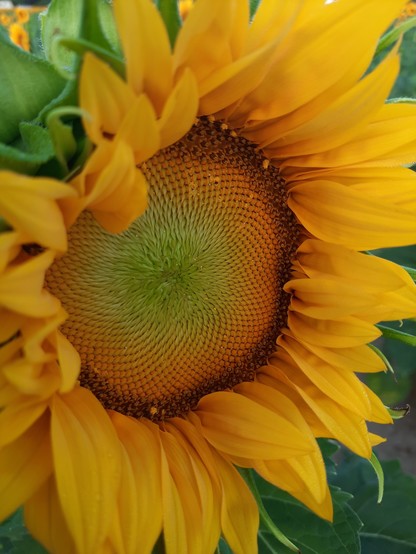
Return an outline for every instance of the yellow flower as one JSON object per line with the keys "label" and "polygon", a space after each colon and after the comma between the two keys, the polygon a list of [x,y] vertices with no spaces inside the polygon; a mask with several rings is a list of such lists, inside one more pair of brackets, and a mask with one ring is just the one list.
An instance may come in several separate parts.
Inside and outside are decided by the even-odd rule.
{"label": "yellow flower", "polygon": [[374,323],[416,316],[416,291],[411,278],[399,266],[360,251],[414,243],[416,236],[416,175],[400,165],[416,160],[416,105],[384,103],[400,66],[395,49],[374,71],[365,74],[381,34],[399,14],[405,3],[397,0],[263,1],[250,24],[247,1],[198,0],[185,20],[172,53],[164,24],[151,0],[114,1],[114,10],[126,61],[126,82],[95,56],[86,54],[80,77],[80,104],[86,114],[84,126],[96,148],[81,173],[68,184],[4,172],[0,176],[0,214],[12,227],[0,241],[0,307],[2,315],[0,393],[0,517],[4,518],[24,503],[27,527],[51,552],[93,554],[100,552],[150,553],[162,530],[167,553],[212,553],[222,533],[234,552],[251,554],[257,550],[258,509],[236,466],[249,467],[329,520],[332,516],[332,505],[317,437],[335,438],[361,456],[370,457],[372,446],[384,440],[368,432],[365,422],[392,423],[380,400],[355,375],[385,370],[384,363],[367,344],[381,335]]}
{"label": "yellow flower", "polygon": [[28,22],[30,17],[29,11],[27,8],[23,7],[16,7],[14,11],[16,16],[18,24],[23,24]]}
{"label": "yellow flower", "polygon": [[11,21],[11,19],[9,15],[8,16],[9,10],[8,10],[4,12],[6,13],[0,13],[0,22],[3,26],[7,27],[10,25]]}
{"label": "yellow flower", "polygon": [[30,45],[29,36],[27,32],[21,24],[17,23],[12,23],[9,27],[9,36],[11,41],[18,46],[24,50],[29,51],[30,49]]}

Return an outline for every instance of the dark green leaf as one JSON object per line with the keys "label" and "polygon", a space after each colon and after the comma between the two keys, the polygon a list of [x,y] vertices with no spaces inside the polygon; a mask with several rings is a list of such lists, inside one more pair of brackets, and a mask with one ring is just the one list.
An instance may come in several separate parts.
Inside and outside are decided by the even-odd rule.
{"label": "dark green leaf", "polygon": [[20,510],[0,525],[0,552],[7,554],[47,554],[45,549],[31,537],[23,523],[22,510]]}
{"label": "dark green leaf", "polygon": [[321,450],[325,465],[328,477],[336,474],[336,464],[333,459],[334,455],[339,451],[339,444],[334,441],[330,439],[318,439],[317,441]]}
{"label": "dark green leaf", "polygon": [[[313,514],[310,510],[289,495],[268,484],[264,480],[258,479],[258,487],[269,515],[287,537],[298,546],[303,554],[321,554],[325,553],[338,554],[360,554],[360,546],[358,534],[361,527],[361,521],[349,505],[351,495],[336,488],[331,488],[334,506],[334,522],[330,523]],[[261,526],[259,536],[259,551],[263,554],[290,554],[290,550],[278,543],[266,529]]]}
{"label": "dark green leaf", "polygon": [[374,474],[370,465],[366,461],[356,457],[348,456],[346,460],[338,466],[337,484],[354,495],[351,505],[355,510],[364,524],[360,534],[363,554],[416,554],[416,478],[403,473],[398,461],[382,462],[385,479],[384,497],[382,504],[377,504],[377,478]]}
{"label": "dark green leaf", "polygon": [[28,53],[13,45],[0,32],[0,72],[1,76],[0,85],[0,142],[10,143],[19,136],[19,122],[24,121],[31,121],[37,116],[41,109],[62,91],[65,82],[48,62]]}

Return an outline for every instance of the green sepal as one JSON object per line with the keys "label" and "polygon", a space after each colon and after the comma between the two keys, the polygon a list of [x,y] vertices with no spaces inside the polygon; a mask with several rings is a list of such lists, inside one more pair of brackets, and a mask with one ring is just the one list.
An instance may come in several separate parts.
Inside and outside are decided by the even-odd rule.
{"label": "green sepal", "polygon": [[411,346],[416,347],[416,336],[412,335],[408,333],[379,324],[377,326],[382,332],[384,337],[402,342],[403,343]]}
{"label": "green sepal", "polygon": [[54,97],[58,96],[64,87],[65,82],[48,62],[22,50],[10,42],[3,32],[0,32],[0,119],[2,123],[0,127],[0,142],[8,144],[19,138],[19,122],[24,121],[31,121],[35,118],[45,105],[49,103]]}
{"label": "green sepal", "polygon": [[384,474],[383,469],[376,455],[375,455],[373,451],[371,457],[369,461],[376,475],[378,483],[378,493],[377,502],[379,505],[382,501],[384,493]]}
{"label": "green sepal", "polygon": [[388,371],[394,375],[395,372],[394,369],[390,363],[388,359],[383,352],[374,345],[372,344],[367,345],[380,357],[385,364]]}
{"label": "green sepal", "polygon": [[25,174],[34,175],[38,170],[41,165],[45,164],[53,158],[55,154],[51,138],[47,130],[40,126],[29,122],[22,122],[19,127],[20,133],[20,137],[11,145],[0,144],[0,169],[14,171]]}
{"label": "green sepal", "polygon": [[77,85],[77,81],[73,80],[68,80],[66,83],[60,94],[51,100],[40,112],[38,116],[37,120],[43,123],[46,123],[46,117],[51,111],[60,107],[67,106],[77,106],[78,104],[77,98],[78,94]]}
{"label": "green sepal", "polygon": [[405,33],[416,26],[416,17],[411,17],[398,24],[392,29],[385,34],[380,40],[377,47],[375,54],[375,56],[393,44]]}
{"label": "green sepal", "polygon": [[274,523],[267,511],[264,505],[253,476],[253,470],[244,468],[238,468],[239,472],[242,476],[249,487],[256,501],[258,507],[260,519],[261,522],[267,531],[271,533],[278,541],[291,551],[300,554],[300,550],[296,546]]}
{"label": "green sepal", "polygon": [[391,407],[386,407],[387,410],[393,420],[397,420],[401,419],[406,416],[407,416],[410,411],[410,407],[408,404],[405,406],[400,408],[398,407],[393,408]]}
{"label": "green sepal", "polygon": [[76,50],[67,48],[63,38],[74,40],[83,39],[91,42],[103,50],[118,52],[114,19],[111,8],[105,0],[56,0],[52,0],[47,13],[42,16],[42,41],[46,56],[62,73],[68,73],[69,79],[76,70],[79,63],[79,56]]}
{"label": "green sepal", "polygon": [[260,0],[249,0],[250,14],[250,20],[253,19],[254,16],[257,10],[260,3]]}
{"label": "green sepal", "polygon": [[155,2],[165,24],[168,34],[171,46],[173,48],[178,34],[182,24],[182,21],[179,13],[178,2],[177,0],[156,0]]}
{"label": "green sepal", "polygon": [[416,98],[406,97],[396,97],[398,98],[393,98],[387,99],[386,103],[390,104],[390,103],[394,104],[401,103],[405,103],[416,104]]}
{"label": "green sepal", "polygon": [[108,64],[123,78],[125,77],[125,65],[122,59],[118,57],[111,52],[102,48],[94,43],[81,38],[77,38],[59,37],[55,42],[76,53],[80,56],[82,56],[87,52],[91,52]]}
{"label": "green sepal", "polygon": [[64,124],[60,118],[68,114],[66,108],[57,108],[49,113],[46,121],[54,148],[56,157],[59,162],[66,173],[68,172],[68,162],[74,155],[77,149],[77,144],[73,134],[73,130],[71,125]]}

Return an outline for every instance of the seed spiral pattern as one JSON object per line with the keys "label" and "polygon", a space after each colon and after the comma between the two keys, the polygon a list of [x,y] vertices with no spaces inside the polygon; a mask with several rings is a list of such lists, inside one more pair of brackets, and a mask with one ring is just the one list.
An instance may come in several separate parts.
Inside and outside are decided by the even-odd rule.
{"label": "seed spiral pattern", "polygon": [[264,159],[248,141],[224,129],[217,123],[202,119],[176,144],[159,152],[141,166],[149,187],[149,205],[144,215],[139,218],[121,235],[110,234],[101,228],[90,213],[84,212],[69,231],[69,247],[66,255],[55,261],[47,275],[47,288],[61,300],[69,315],[61,330],[79,352],[82,361],[81,384],[92,390],[106,408],[115,409],[123,414],[160,420],[181,414],[196,406],[201,397],[211,392],[228,389],[243,381],[251,380],[273,351],[279,331],[286,325],[289,297],[282,289],[290,274],[291,261],[298,242],[298,225],[287,205],[286,189],[277,169],[271,166],[265,169]]}

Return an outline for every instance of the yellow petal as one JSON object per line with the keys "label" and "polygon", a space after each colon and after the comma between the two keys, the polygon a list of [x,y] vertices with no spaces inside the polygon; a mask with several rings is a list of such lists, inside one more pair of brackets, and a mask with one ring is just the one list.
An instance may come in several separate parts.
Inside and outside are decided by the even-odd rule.
{"label": "yellow petal", "polygon": [[51,409],[52,413],[52,446],[57,487],[63,511],[70,531],[80,553],[97,552],[108,532],[116,501],[116,496],[119,483],[119,444],[111,423],[105,410],[91,392],[79,386],[66,395],[55,395]]}
{"label": "yellow petal", "polygon": [[379,397],[368,387],[364,383],[363,385],[371,405],[371,415],[369,420],[380,424],[392,424],[393,420],[387,409],[383,404]]}
{"label": "yellow petal", "polygon": [[195,78],[189,70],[186,68],[178,82],[177,82],[164,107],[159,121],[161,148],[169,146],[182,138],[194,123],[198,108],[198,93]]}
{"label": "yellow petal", "polygon": [[0,330],[0,344],[6,342],[17,333],[24,317],[20,314],[14,313],[4,309],[0,309],[0,319],[1,323]]}
{"label": "yellow petal", "polygon": [[348,165],[358,165],[363,167],[380,166],[396,166],[407,163],[413,163],[415,159],[414,155],[416,143],[416,105],[401,103],[399,104],[388,104],[384,106],[362,132],[349,142],[339,147],[320,153],[290,158],[282,161],[280,165],[283,169],[289,167],[306,167],[310,168],[337,167]]}
{"label": "yellow petal", "polygon": [[57,352],[59,361],[59,365],[61,373],[61,384],[59,390],[62,393],[70,392],[75,385],[79,375],[81,363],[79,355],[77,351],[61,332],[57,331]]}
{"label": "yellow petal", "polygon": [[292,26],[295,22],[300,10],[302,2],[298,0],[289,3],[285,0],[262,0],[258,6],[253,20],[250,26],[247,41],[247,50],[251,52],[269,42],[273,41],[279,35],[283,38],[290,30]]}
{"label": "yellow petal", "polygon": [[73,539],[69,532],[62,510],[58,496],[55,480],[51,476],[25,504],[24,514],[25,524],[28,529],[35,539],[51,552],[58,552],[61,554],[72,554],[76,551]]}
{"label": "yellow petal", "polygon": [[39,401],[45,400],[53,395],[58,388],[60,383],[59,372],[59,368],[55,362],[35,364],[30,362],[24,358],[22,358],[3,367],[3,375],[16,391],[23,395],[37,396]]}
{"label": "yellow petal", "polygon": [[275,41],[215,71],[202,80],[199,87],[199,91],[201,97],[200,101],[199,114],[204,115],[214,114],[219,111],[219,116],[221,118],[221,110],[225,110],[227,114],[227,118],[231,123],[235,124],[235,118],[232,106],[236,102],[237,116],[239,115],[238,108],[238,101],[246,94],[252,91],[263,79],[274,59],[274,55],[276,48]]}
{"label": "yellow petal", "polygon": [[88,161],[81,174],[74,178],[71,183],[79,192],[79,198],[61,201],[61,205],[67,226],[72,225],[80,213],[87,208],[91,210],[99,223],[109,232],[118,233],[126,229],[145,209],[147,205],[147,186],[142,172],[136,167],[133,152],[123,141],[119,140],[114,142],[101,142]]}
{"label": "yellow petal", "polygon": [[241,22],[241,12],[248,14],[247,3],[230,0],[225,4],[220,0],[198,0],[186,19],[175,43],[174,56],[174,65],[175,71],[188,66],[196,77],[198,83],[202,82],[205,78],[218,69],[231,63],[238,52],[233,51],[233,37],[235,32],[240,33],[244,27],[241,23],[237,28],[234,24],[235,20]]}
{"label": "yellow petal", "polygon": [[178,441],[169,432],[160,432],[161,442],[169,468],[170,474],[176,486],[180,503],[185,520],[185,530],[187,547],[186,552],[203,552],[202,537],[202,529],[204,524],[202,514],[202,507],[199,499],[197,482],[189,456],[186,451]]}
{"label": "yellow petal", "polygon": [[312,345],[300,339],[301,343],[316,356],[332,366],[344,370],[361,373],[373,373],[387,370],[383,361],[370,347],[363,345],[347,348],[338,348],[334,349]]}
{"label": "yellow petal", "polygon": [[53,262],[55,256],[53,252],[47,251],[18,265],[12,266],[0,276],[0,306],[25,315],[33,317],[46,317],[55,314],[59,309],[60,305],[59,301],[48,292],[42,289],[46,270]]}
{"label": "yellow petal", "polygon": [[[199,403],[196,412],[201,422],[205,438],[215,447],[223,452],[245,458],[262,459],[278,459],[307,452],[311,449],[310,445],[305,443],[304,435],[286,418],[280,416],[247,397],[231,392],[216,392],[203,397]],[[278,427],[279,433],[275,434]]]}
{"label": "yellow petal", "polygon": [[121,140],[131,147],[134,153],[135,164],[139,164],[152,156],[160,148],[160,139],[158,125],[153,107],[146,95],[140,95],[133,100],[118,131],[117,140]]}
{"label": "yellow petal", "polygon": [[234,554],[252,554],[257,552],[257,536],[259,524],[259,517],[257,505],[251,493],[246,484],[235,468],[218,453],[214,451],[214,455],[217,469],[221,479],[222,488],[221,524],[224,537]]}
{"label": "yellow petal", "polygon": [[318,447],[318,451],[312,455],[291,459],[283,460],[261,461],[255,463],[254,468],[262,477],[276,486],[288,492],[311,509],[321,517],[331,521],[333,516],[333,510],[332,501],[327,482],[324,463]]}
{"label": "yellow petal", "polygon": [[[310,9],[307,2],[308,17],[302,16],[302,20],[282,43],[282,56],[278,63],[272,68],[262,84],[244,99],[239,107],[240,112],[246,113],[246,119],[265,120],[292,112],[331,87],[345,75],[353,65],[358,65],[360,72],[357,76],[365,69],[371,57],[379,37],[401,10],[396,0],[386,0],[382,6],[375,0],[369,0],[364,3],[356,0],[347,3],[339,2],[325,3]],[[336,48],[337,56],[327,55]],[[363,51],[366,58],[366,63],[362,64]],[[363,30],[359,32],[351,33],[351,29]],[[365,30],[361,24],[366,21]]]}
{"label": "yellow petal", "polygon": [[374,114],[378,112],[393,85],[399,70],[399,58],[397,54],[388,56],[375,70],[365,77],[343,95],[328,106],[318,115],[277,140],[270,136],[269,140],[263,140],[261,144],[269,158],[279,158],[304,155],[329,150],[348,142],[367,126]]}
{"label": "yellow petal", "polygon": [[370,310],[372,306],[377,300],[376,296],[360,290],[352,283],[346,282],[340,278],[332,277],[333,278],[294,279],[286,283],[284,290],[293,294],[289,309],[294,311],[313,318],[325,320],[332,319],[338,319],[358,313],[366,309]]}
{"label": "yellow petal", "polygon": [[127,82],[136,94],[144,93],[148,95],[158,115],[161,113],[164,103],[172,88],[172,65],[170,47],[167,31],[158,11],[150,0],[134,0],[127,3],[123,0],[114,0],[114,12],[122,46],[126,60]]}
{"label": "yellow petal", "polygon": [[0,171],[0,215],[6,219],[15,229],[23,234],[25,242],[36,242],[43,246],[64,252],[67,246],[66,237],[66,232],[62,216],[57,204],[56,199],[75,196],[75,192],[67,185],[49,178],[42,177],[34,178],[5,171]]}
{"label": "yellow petal", "polygon": [[[310,424],[315,436],[320,437],[335,438],[359,455],[367,458],[371,457],[371,449],[365,420],[326,395],[318,388],[312,385],[311,381],[297,369],[294,361],[284,353],[279,353],[270,360],[271,367],[267,367],[264,371],[278,380],[275,386],[279,388],[281,380],[293,388],[304,401],[311,411],[313,417],[309,420],[310,414],[306,411],[302,412]],[[266,383],[271,387],[271,382]]]}
{"label": "yellow petal", "polygon": [[201,534],[201,541],[204,551],[211,553],[214,551],[219,539],[221,530],[220,517],[220,508],[221,488],[219,479],[215,469],[215,463],[209,446],[200,434],[196,432],[195,427],[187,421],[180,418],[174,418],[165,424],[166,428],[184,448],[190,459],[195,477],[195,482],[201,508],[203,524],[200,530]]}
{"label": "yellow petal", "polygon": [[47,408],[47,403],[35,401],[31,398],[27,398],[19,402],[12,403],[10,406],[3,407],[0,413],[0,448],[7,444],[9,444],[19,437],[40,418]]}
{"label": "yellow petal", "polygon": [[164,543],[166,554],[177,554],[181,552],[187,552],[187,524],[183,507],[178,489],[170,470],[166,454],[163,448],[161,450],[161,471],[162,491],[163,513],[163,521]]}
{"label": "yellow petal", "polygon": [[297,185],[291,189],[288,204],[307,230],[314,235],[324,241],[340,244],[352,249],[363,250],[412,244],[416,241],[416,216],[410,211],[372,199],[370,202],[366,195],[337,183],[328,181],[314,181]]}
{"label": "yellow petal", "polygon": [[316,450],[316,445],[309,428],[297,407],[283,394],[260,383],[255,382],[244,382],[233,388],[235,392],[253,400],[259,404],[288,420],[292,424],[304,435],[303,439],[305,443],[309,442],[309,451]]}
{"label": "yellow petal", "polygon": [[333,399],[346,408],[360,416],[366,418],[370,415],[370,406],[368,398],[363,388],[362,384],[353,372],[344,371],[336,366],[332,366],[321,359],[299,342],[286,334],[278,338],[278,345],[285,349],[308,378],[320,389],[328,396]]}
{"label": "yellow petal", "polygon": [[80,77],[80,107],[88,113],[83,118],[83,125],[88,135],[96,145],[101,141],[104,133],[115,135],[120,127],[122,121],[135,99],[134,93],[126,83],[106,64],[87,51],[84,59]]}
{"label": "yellow petal", "polygon": [[117,515],[118,524],[118,541],[113,542],[116,550],[128,554],[142,554],[150,553],[162,529],[162,518],[160,449],[158,441],[154,433],[141,422],[112,411],[109,414],[122,446],[122,460],[123,464]]}
{"label": "yellow petal", "polygon": [[334,348],[342,348],[353,347],[369,343],[381,336],[381,331],[371,324],[356,317],[349,316],[336,320],[318,320],[294,311],[290,311],[288,315],[288,327],[296,337],[304,339],[308,344],[312,344],[323,347]]}
{"label": "yellow petal", "polygon": [[29,499],[51,474],[52,465],[49,430],[49,415],[44,413],[29,429],[13,442],[0,448],[0,494],[2,500],[0,504],[0,520],[3,520],[10,515]]}
{"label": "yellow petal", "polygon": [[22,243],[21,234],[17,232],[9,231],[5,232],[3,231],[0,235],[0,273],[4,270],[11,261],[16,258],[16,257],[20,251],[20,246]]}

